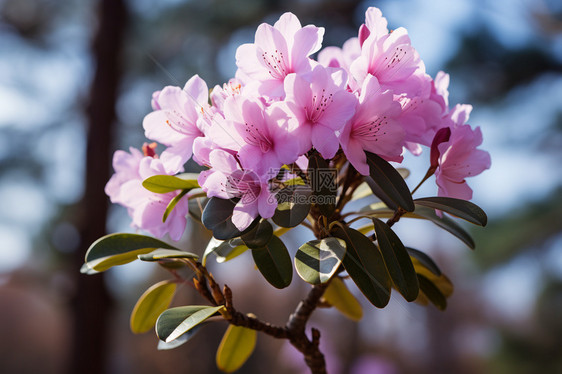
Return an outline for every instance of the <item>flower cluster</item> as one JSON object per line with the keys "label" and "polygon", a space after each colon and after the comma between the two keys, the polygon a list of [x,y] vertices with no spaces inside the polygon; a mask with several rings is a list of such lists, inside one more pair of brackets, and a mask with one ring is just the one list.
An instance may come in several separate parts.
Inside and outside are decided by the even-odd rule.
{"label": "flower cluster", "polygon": [[[482,142],[481,132],[467,124],[471,105],[457,105],[450,109],[448,99],[449,76],[441,71],[434,79],[426,74],[424,64],[404,28],[389,31],[386,20],[378,8],[369,8],[357,36],[347,41],[342,48],[328,47],[320,51],[324,32],[324,28],[308,25],[303,27],[295,15],[285,12],[274,25],[261,24],[256,31],[254,43],[240,45],[236,53],[237,75],[222,86],[215,86],[210,94],[206,82],[197,75],[188,80],[183,88],[168,86],[153,94],[152,101],[153,111],[145,117],[143,124],[146,137],[167,147],[158,157],[149,146],[143,154],[132,148],[130,154],[119,150],[114,157],[115,174],[105,188],[112,201],[127,206],[135,227],[147,230],[159,238],[168,232],[172,239],[178,240],[185,226],[186,200],[177,206],[166,222],[161,222],[162,212],[177,193],[157,194],[144,190],[141,185],[143,178],[157,174],[173,175],[183,171],[183,166],[190,158],[208,169],[200,173],[199,184],[209,197],[236,198],[232,221],[241,232],[258,216],[271,218],[277,205],[270,181],[284,165],[301,165],[305,170],[309,153],[313,148],[327,161],[342,153],[361,175],[370,174],[365,151],[374,153],[388,161],[402,162],[404,149],[418,156],[424,146],[432,149],[432,164],[440,196],[470,199],[473,193],[464,180],[490,167],[490,154],[477,148]],[[310,57],[319,51],[317,61]]]}

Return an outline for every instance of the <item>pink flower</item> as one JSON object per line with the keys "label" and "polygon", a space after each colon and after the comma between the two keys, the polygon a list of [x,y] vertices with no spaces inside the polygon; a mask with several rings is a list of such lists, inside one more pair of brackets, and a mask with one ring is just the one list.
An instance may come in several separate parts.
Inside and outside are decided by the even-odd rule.
{"label": "pink flower", "polygon": [[289,115],[283,107],[276,103],[267,108],[261,101],[240,96],[227,98],[224,104],[225,121],[218,123],[214,123],[209,131],[209,136],[218,147],[236,152],[241,164],[244,168],[253,170],[260,174],[266,172],[270,169],[278,169],[284,164],[289,164],[295,162],[299,155],[299,146],[295,131],[297,124],[295,120],[289,120]]}
{"label": "pink flower", "polygon": [[451,126],[451,134],[449,140],[438,145],[439,155],[440,153],[438,167],[435,173],[438,187],[438,195],[451,197],[468,200],[472,199],[472,190],[467,184],[465,178],[474,176],[479,174],[491,166],[491,161],[489,153],[476,148],[482,143],[482,136],[480,128],[472,129],[469,125]]}
{"label": "pink flower", "polygon": [[317,65],[311,73],[306,75],[292,74],[285,79],[285,89],[287,96],[285,100],[285,104],[299,122],[299,137],[301,144],[301,154],[306,153],[313,145],[325,159],[333,158],[339,148],[339,142],[335,132],[341,130],[346,123],[354,115],[357,98],[345,89],[346,75],[344,69],[332,68],[327,68]]}
{"label": "pink flower", "polygon": [[365,151],[375,153],[389,161],[402,162],[402,146],[404,138],[404,131],[398,119],[401,111],[400,105],[393,100],[393,94],[389,91],[381,92],[377,79],[369,75],[364,81],[358,105],[355,114],[343,129],[340,138],[342,149],[350,163],[363,175],[369,175],[369,168],[367,164]]}
{"label": "pink flower", "polygon": [[259,84],[258,93],[272,97],[283,97],[283,81],[288,74],[295,73],[303,73],[311,70],[312,62],[308,57],[320,49],[325,29],[310,25],[303,27],[295,15],[287,12],[283,14],[274,26],[264,23],[259,26],[255,35],[255,44],[244,44],[238,47],[236,54],[236,63],[239,69],[236,76],[247,85],[253,81]]}
{"label": "pink flower", "polygon": [[138,150],[131,147],[129,153],[120,150],[115,152],[113,159],[114,174],[106,185],[105,190],[112,203],[117,203],[127,208],[128,212],[132,219],[132,226],[149,232],[153,235],[160,238],[168,233],[171,239],[176,241],[180,239],[183,234],[187,222],[186,217],[188,206],[187,198],[180,200],[167,218],[166,222],[162,222],[162,218],[169,203],[179,192],[173,192],[162,194],[156,194],[145,189],[142,185],[143,180],[154,175],[170,174],[165,168],[163,163],[160,159],[150,156],[145,156]]}
{"label": "pink flower", "polygon": [[396,94],[407,93],[405,94],[414,95],[419,92],[422,81],[420,81],[419,76],[425,74],[425,67],[417,52],[411,45],[410,39],[405,28],[399,28],[388,34],[382,35],[379,33],[384,29],[381,24],[372,27],[378,32],[371,32],[362,45],[361,50],[361,54],[351,65],[350,70],[353,76],[361,86],[365,78],[370,74],[376,77],[383,90],[390,89]]}
{"label": "pink flower", "polygon": [[192,156],[192,147],[194,139],[204,135],[204,128],[208,123],[204,113],[209,110],[208,101],[208,91],[206,83],[196,75],[186,83],[183,89],[167,85],[158,95],[153,95],[153,107],[157,109],[145,117],[143,123],[146,137],[169,147],[161,155],[162,161],[168,170],[174,173],[183,170],[183,165]]}
{"label": "pink flower", "polygon": [[211,151],[209,159],[212,169],[201,172],[199,178],[199,183],[206,193],[208,197],[216,197],[224,199],[230,199],[234,198],[239,199],[233,211],[232,220],[233,224],[241,231],[245,230],[258,215],[264,218],[269,218],[273,216],[277,203],[274,195],[269,191],[268,182],[270,178],[265,174],[257,174],[250,170],[243,170],[237,162],[233,155],[223,150],[218,149]]}

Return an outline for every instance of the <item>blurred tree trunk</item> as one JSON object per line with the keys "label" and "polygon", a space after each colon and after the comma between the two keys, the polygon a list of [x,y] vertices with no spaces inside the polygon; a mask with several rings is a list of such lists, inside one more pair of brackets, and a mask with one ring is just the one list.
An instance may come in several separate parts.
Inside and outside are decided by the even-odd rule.
{"label": "blurred tree trunk", "polygon": [[[108,204],[104,191],[104,186],[110,175],[112,127],[116,117],[115,106],[121,75],[119,65],[127,16],[126,6],[123,0],[100,0],[99,5],[98,27],[92,49],[92,55],[95,71],[90,91],[90,99],[87,111],[88,122],[84,196],[78,208],[80,218],[79,225],[81,236],[80,250],[76,252],[71,271],[77,273],[83,261],[85,252],[90,244],[105,233]],[[105,373],[107,369],[107,322],[110,306],[110,300],[101,274],[92,276],[78,275],[76,281],[77,287],[73,302],[74,325],[68,373],[94,374]]]}

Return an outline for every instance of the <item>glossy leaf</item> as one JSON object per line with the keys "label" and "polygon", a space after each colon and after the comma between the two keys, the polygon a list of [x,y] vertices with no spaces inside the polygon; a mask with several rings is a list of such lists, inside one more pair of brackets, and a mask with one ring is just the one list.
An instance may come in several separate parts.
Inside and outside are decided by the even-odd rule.
{"label": "glossy leaf", "polygon": [[414,211],[415,207],[408,187],[401,175],[395,168],[386,161],[377,155],[366,151],[367,161],[369,168],[369,175],[385,194],[389,198],[397,205],[409,212]]}
{"label": "glossy leaf", "polygon": [[388,225],[380,220],[375,218],[373,220],[377,241],[388,272],[396,288],[408,302],[414,301],[417,297],[419,292],[419,283],[410,257],[400,239]]}
{"label": "glossy leaf", "polygon": [[269,221],[265,219],[261,219],[256,226],[246,233],[240,237],[245,245],[250,248],[259,248],[267,244],[273,235],[273,228]]}
{"label": "glossy leaf", "polygon": [[282,240],[275,236],[272,236],[271,240],[264,246],[260,248],[252,249],[252,256],[257,267],[266,280],[272,285],[277,288],[285,288],[291,283],[292,277],[292,267],[291,258],[285,245]]}
{"label": "glossy leaf", "polygon": [[411,258],[416,260],[425,267],[436,276],[440,276],[442,274],[440,269],[435,263],[427,254],[423,252],[410,247],[406,247],[406,249]]}
{"label": "glossy leaf", "polygon": [[240,326],[230,325],[229,326],[222,339],[216,354],[216,360],[217,366],[222,372],[231,373],[239,369],[247,360],[251,355],[255,348],[257,339],[257,331]]}
{"label": "glossy leaf", "polygon": [[343,264],[346,270],[358,287],[371,303],[377,307],[381,308],[387,305],[390,298],[390,290],[391,282],[381,254],[379,250],[369,238],[357,231],[351,228],[335,225],[333,232],[334,236],[344,240],[346,244],[346,255],[343,260]]}
{"label": "glossy leaf", "polygon": [[80,273],[88,275],[91,275],[99,273],[99,271],[97,271],[89,267],[87,263],[83,263],[80,269]]}
{"label": "glossy leaf", "polygon": [[309,158],[308,168],[309,172],[308,175],[314,199],[316,205],[324,216],[330,217],[334,211],[335,207],[337,188],[336,179],[337,177],[335,169],[329,167],[329,163],[316,152],[314,152]]}
{"label": "glossy leaf", "polygon": [[[240,236],[242,233],[232,222],[232,218],[233,212],[236,202],[231,200],[223,199],[212,197],[206,205],[202,215],[202,222],[205,227],[213,232],[213,236],[217,239],[221,240],[225,240]],[[249,231],[257,221],[256,219],[252,225],[245,231]]]}
{"label": "glossy leaf", "polygon": [[393,211],[398,210],[398,204],[393,200],[387,194],[370,176],[365,176],[365,180],[367,184],[371,190],[371,192],[383,202],[383,204]]}
{"label": "glossy leaf", "polygon": [[443,211],[477,225],[484,226],[487,224],[487,216],[485,212],[474,203],[460,199],[445,197],[429,197],[427,198],[422,198],[414,200],[415,204]]}
{"label": "glossy leaf", "polygon": [[197,181],[197,178],[193,179],[182,179],[177,176],[165,175],[155,175],[145,179],[142,183],[143,187],[152,192],[157,193],[166,193],[178,190],[189,190],[200,187]]}
{"label": "glossy leaf", "polygon": [[426,298],[440,310],[445,310],[447,305],[447,301],[444,295],[435,284],[432,283],[429,279],[422,275],[418,274],[419,284],[420,284],[420,288]]}
{"label": "glossy leaf", "polygon": [[201,330],[201,328],[209,322],[203,322],[196,326],[191,329],[174,340],[167,343],[164,341],[158,340],[157,350],[170,350],[178,347],[186,343]]}
{"label": "glossy leaf", "polygon": [[130,319],[130,328],[133,333],[143,333],[148,331],[153,328],[160,314],[168,308],[174,296],[177,284],[169,281],[162,281],[152,286],[143,293],[134,307]]}
{"label": "glossy leaf", "polygon": [[104,271],[114,266],[126,264],[137,259],[137,256],[151,252],[158,248],[163,248],[180,251],[176,247],[154,238],[142,235],[124,233],[108,234],[100,238],[93,243],[88,250],[85,257],[85,261],[89,268],[99,272]]}
{"label": "glossy leaf", "polygon": [[294,259],[296,271],[302,279],[311,284],[321,284],[327,282],[333,275],[337,271],[346,252],[344,241],[333,237],[329,237],[323,239],[310,241],[301,246],[298,250]]}
{"label": "glossy leaf", "polygon": [[162,218],[163,223],[164,221],[165,223],[169,215],[177,204],[189,191],[187,190],[182,190],[179,194],[172,199],[167,206]]}
{"label": "glossy leaf", "polygon": [[279,203],[273,216],[272,220],[279,226],[288,228],[297,226],[299,224],[307,217],[311,206],[310,199],[312,192],[309,186],[293,185],[295,186],[289,186],[279,191],[276,197]]}
{"label": "glossy leaf", "polygon": [[342,279],[338,277],[334,277],[328,286],[322,298],[328,303],[333,306],[346,317],[354,321],[359,321],[363,315],[363,311],[360,303],[359,302],[346,286]]}
{"label": "glossy leaf", "polygon": [[156,324],[156,333],[160,340],[167,342],[167,343],[174,340],[209,318],[217,314],[224,306],[217,306],[215,307],[194,305],[196,306],[185,306],[172,308],[165,311],[158,317]]}
{"label": "glossy leaf", "polygon": [[164,249],[160,248],[153,251],[149,253],[138,255],[138,258],[143,261],[153,262],[168,259],[192,259],[197,260],[198,256],[195,254],[189,252],[176,250]]}

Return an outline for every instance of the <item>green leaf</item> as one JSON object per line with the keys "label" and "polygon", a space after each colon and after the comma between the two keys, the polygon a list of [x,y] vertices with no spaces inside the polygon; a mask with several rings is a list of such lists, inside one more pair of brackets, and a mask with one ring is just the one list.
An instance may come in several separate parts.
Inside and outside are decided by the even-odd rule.
{"label": "green leaf", "polygon": [[418,274],[418,278],[420,286],[420,290],[422,291],[425,297],[434,304],[437,308],[441,310],[446,310],[447,302],[446,298],[436,285],[423,275]]}
{"label": "green leaf", "polygon": [[346,252],[345,243],[343,240],[332,237],[310,241],[301,246],[297,252],[294,259],[296,270],[300,277],[307,282],[313,284],[319,284],[326,283],[338,269]]}
{"label": "green leaf", "polygon": [[407,250],[411,258],[413,258],[416,260],[434,274],[434,275],[439,276],[442,274],[440,269],[435,263],[428,255],[423,252],[410,247],[406,247],[406,251]]}
{"label": "green leaf", "polygon": [[217,366],[222,372],[231,373],[239,369],[247,360],[255,349],[257,338],[257,331],[240,326],[230,325],[229,326],[222,339],[216,354],[216,360]]}
{"label": "green leaf", "polygon": [[157,239],[143,235],[123,233],[116,233],[107,235],[100,238],[93,243],[88,250],[85,257],[85,262],[89,268],[99,272],[104,271],[114,266],[126,264],[137,259],[138,255],[148,253],[158,248],[164,248],[180,251],[177,248]]}
{"label": "green leaf", "polygon": [[278,205],[272,219],[278,226],[289,228],[290,227],[294,227],[301,223],[307,216],[310,210],[311,205],[311,201],[310,197],[312,192],[309,186],[293,185],[280,190],[276,196],[278,201]]}
{"label": "green leaf", "polygon": [[259,248],[267,244],[273,235],[273,228],[269,221],[265,219],[261,219],[256,226],[246,233],[240,237],[245,245],[249,248]]}
{"label": "green leaf", "polygon": [[192,259],[197,260],[198,256],[195,254],[189,252],[176,250],[165,249],[159,248],[149,253],[145,254],[138,255],[138,258],[143,261],[153,262],[168,259]]}
{"label": "green leaf", "polygon": [[378,244],[388,272],[396,288],[403,296],[406,300],[410,302],[415,300],[419,293],[419,286],[417,277],[410,257],[400,239],[387,224],[378,219],[374,218],[373,221]]}
{"label": "green leaf", "polygon": [[160,340],[167,342],[167,343],[176,339],[183,334],[187,332],[202,322],[217,314],[224,306],[219,306],[213,307],[196,305],[194,306],[185,306],[172,308],[165,311],[159,316],[156,322],[156,333]]}
{"label": "green leaf", "polygon": [[[401,175],[395,168],[386,161],[374,153],[366,152],[367,160],[369,167],[369,175],[378,186],[390,200],[400,207],[409,212],[414,211],[415,207],[408,187]],[[393,208],[390,204],[389,207]]]}
{"label": "green leaf", "polygon": [[166,193],[171,192],[177,190],[190,190],[199,187],[197,180],[197,178],[188,180],[177,177],[179,176],[163,175],[155,175],[145,179],[142,183],[143,187],[152,192],[157,193]]}
{"label": "green leaf", "polygon": [[291,283],[292,277],[292,267],[291,258],[285,245],[281,239],[273,235],[271,239],[264,247],[252,249],[252,256],[257,267],[266,280],[275,287],[280,289],[286,287]]}
{"label": "green leaf", "polygon": [[157,350],[170,350],[179,347],[187,342],[200,331],[201,328],[207,324],[207,322],[203,322],[189,330],[189,331],[183,334],[179,337],[174,340],[167,343],[161,340],[158,341]]}
{"label": "green leaf", "polygon": [[309,156],[309,161],[308,165],[309,173],[308,175],[312,191],[315,198],[315,204],[323,215],[327,217],[331,216],[335,209],[337,188],[336,179],[337,178],[336,169],[330,168],[328,162],[315,151],[313,154]]}
{"label": "green leaf", "polygon": [[469,234],[459,225],[455,222],[449,218],[445,216],[441,218],[437,216],[434,209],[422,206],[417,206],[413,218],[417,218],[420,217],[429,220],[438,226],[442,228],[455,236],[465,243],[469,248],[473,249],[475,248],[475,244],[473,240]]}
{"label": "green leaf", "polygon": [[[225,240],[237,237],[243,234],[232,222],[232,218],[234,207],[236,206],[236,202],[231,200],[212,197],[206,205],[202,215],[202,222],[205,227],[213,232],[213,236],[217,239],[221,240]],[[257,222],[255,219],[254,222],[244,232],[250,231]]]}
{"label": "green leaf", "polygon": [[169,215],[177,204],[189,191],[190,190],[182,190],[179,194],[172,199],[167,206],[162,218],[162,222],[166,222],[167,219]]}
{"label": "green leaf", "polygon": [[87,263],[83,263],[80,269],[80,273],[88,275],[91,275],[99,273],[99,271],[97,271],[89,267]]}
{"label": "green leaf", "polygon": [[465,200],[447,197],[429,197],[427,198],[422,198],[414,200],[415,205],[416,204],[443,211],[477,225],[484,226],[487,224],[487,216],[485,212],[475,204]]}
{"label": "green leaf", "polygon": [[323,296],[324,300],[334,307],[345,316],[350,319],[357,322],[363,317],[363,311],[361,305],[359,302],[346,286],[342,279],[338,277],[334,277],[328,286]]}
{"label": "green leaf", "polygon": [[352,228],[335,225],[333,232],[334,236],[344,240],[346,244],[346,255],[343,260],[343,264],[346,270],[361,291],[374,306],[381,308],[386,306],[390,298],[391,282],[381,254],[379,250],[369,238]]}
{"label": "green leaf", "polygon": [[211,238],[204,253],[203,258],[203,265],[206,265],[207,256],[214,252],[217,258],[216,261],[219,263],[225,262],[230,260],[245,252],[248,248],[240,238],[235,238],[228,240],[224,241]]}
{"label": "green leaf", "polygon": [[174,296],[177,285],[170,281],[162,281],[152,286],[143,293],[134,307],[130,319],[130,328],[133,333],[143,333],[148,331],[153,328],[160,314],[168,308]]}
{"label": "green leaf", "polygon": [[205,207],[209,200],[209,198],[205,197],[202,197],[198,198],[190,198],[188,201],[188,212],[191,217],[198,222],[202,223],[201,222],[202,215]]}

